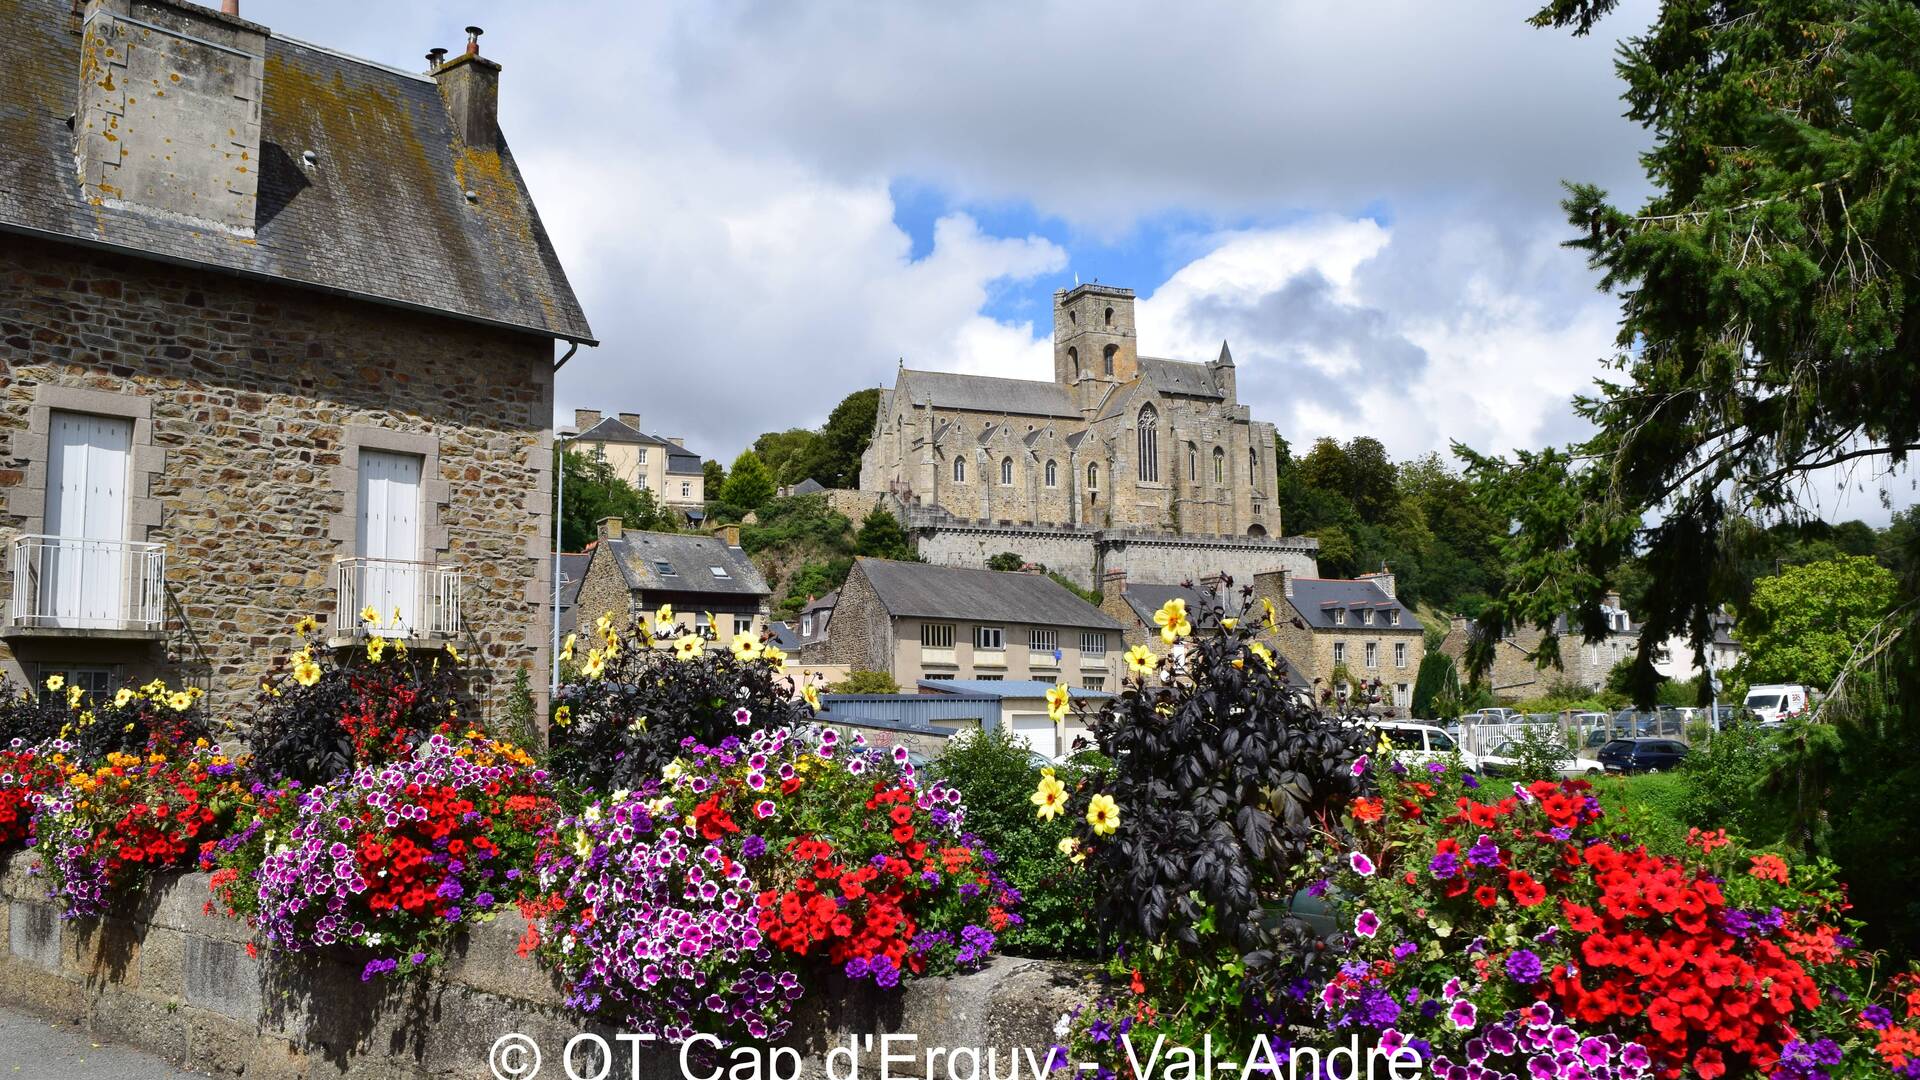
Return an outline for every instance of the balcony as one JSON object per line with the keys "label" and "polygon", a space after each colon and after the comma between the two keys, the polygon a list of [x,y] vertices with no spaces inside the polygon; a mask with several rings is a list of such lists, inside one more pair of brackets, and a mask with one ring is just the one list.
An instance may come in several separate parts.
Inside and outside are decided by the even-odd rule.
{"label": "balcony", "polygon": [[4,635],[11,638],[69,636],[130,639],[158,639],[164,635],[166,616],[165,577],[165,549],[163,544],[32,534],[16,537],[11,550],[12,596]]}
{"label": "balcony", "polygon": [[[335,645],[373,634],[428,646],[457,638],[461,633],[461,570],[457,567],[445,567],[434,563],[355,557],[335,560],[336,609],[331,634]],[[377,624],[362,620],[362,612],[370,607],[379,614]]]}

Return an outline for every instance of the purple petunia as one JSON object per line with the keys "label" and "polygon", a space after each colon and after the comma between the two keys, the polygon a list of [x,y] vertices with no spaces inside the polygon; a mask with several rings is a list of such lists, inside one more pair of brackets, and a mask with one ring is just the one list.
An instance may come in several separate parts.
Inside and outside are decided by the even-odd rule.
{"label": "purple petunia", "polygon": [[1355,921],[1355,933],[1364,938],[1373,938],[1377,933],[1380,926],[1380,920],[1374,911],[1367,909],[1358,914]]}
{"label": "purple petunia", "polygon": [[1523,949],[1514,952],[1506,960],[1505,967],[1508,977],[1517,984],[1531,985],[1539,982],[1543,971],[1542,963],[1538,955],[1529,950]]}
{"label": "purple petunia", "polygon": [[1350,853],[1348,860],[1350,868],[1356,873],[1364,877],[1370,877],[1375,873],[1376,867],[1372,860],[1363,853],[1357,851]]}

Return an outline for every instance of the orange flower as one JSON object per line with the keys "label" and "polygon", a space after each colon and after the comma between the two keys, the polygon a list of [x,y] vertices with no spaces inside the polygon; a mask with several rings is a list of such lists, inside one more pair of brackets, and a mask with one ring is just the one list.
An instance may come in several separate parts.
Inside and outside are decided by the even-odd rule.
{"label": "orange flower", "polygon": [[1383,818],[1384,810],[1380,799],[1364,798],[1355,799],[1351,805],[1351,814],[1356,820],[1364,822],[1374,822]]}
{"label": "orange flower", "polygon": [[1789,881],[1789,870],[1782,858],[1770,854],[1751,857],[1752,867],[1750,871],[1751,875],[1762,880],[1770,880],[1783,884]]}

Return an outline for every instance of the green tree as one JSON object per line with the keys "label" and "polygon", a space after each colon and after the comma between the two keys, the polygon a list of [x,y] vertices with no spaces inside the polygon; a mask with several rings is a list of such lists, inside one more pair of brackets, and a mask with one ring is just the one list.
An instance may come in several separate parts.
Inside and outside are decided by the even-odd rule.
{"label": "green tree", "polygon": [[810,599],[825,595],[841,587],[850,572],[853,562],[852,557],[839,557],[804,564],[787,579],[783,596],[775,606],[775,613],[783,618],[793,618]]}
{"label": "green tree", "polygon": [[1459,694],[1459,681],[1457,668],[1452,658],[1436,650],[1430,650],[1424,656],[1418,670],[1410,704],[1410,714],[1416,718],[1427,719],[1443,718],[1434,708],[1436,700],[1445,694],[1457,699]]}
{"label": "green tree", "polygon": [[1359,570],[1355,546],[1352,537],[1343,529],[1338,526],[1326,526],[1305,534],[1320,542],[1318,561],[1319,568],[1323,575],[1334,577],[1350,577]]}
{"label": "green tree", "polygon": [[745,450],[736,458],[721,490],[721,497],[723,501],[745,509],[756,509],[772,497],[776,486],[774,477],[754,450]]}
{"label": "green tree", "polygon": [[1821,689],[1830,686],[1858,643],[1884,618],[1897,599],[1897,579],[1870,557],[1854,556],[1789,568],[1756,584],[1750,601],[1739,610],[1736,633],[1746,649],[1741,674],[1749,683],[1783,682],[1807,684]]}
{"label": "green tree", "polygon": [[908,560],[915,557],[907,536],[898,519],[884,508],[877,506],[863,521],[855,537],[855,550],[858,555],[885,559]]}
{"label": "green tree", "polygon": [[1008,551],[994,555],[987,561],[987,569],[1004,572],[1016,572],[1021,570],[1026,564],[1024,557],[1014,552]]}
{"label": "green tree", "polygon": [[709,499],[718,499],[726,476],[724,466],[716,460],[706,459],[702,465],[704,491]]}
{"label": "green tree", "polygon": [[651,492],[637,489],[618,476],[605,461],[566,450],[561,456],[564,479],[555,497],[563,501],[556,516],[563,548],[569,551],[581,551],[598,536],[599,521],[609,517],[619,517],[627,530],[674,531],[673,514],[658,506]]}
{"label": "green tree", "polygon": [[874,387],[852,392],[833,409],[820,433],[827,463],[815,478],[828,487],[849,489],[858,487],[861,458],[870,442],[876,424],[880,391]]}

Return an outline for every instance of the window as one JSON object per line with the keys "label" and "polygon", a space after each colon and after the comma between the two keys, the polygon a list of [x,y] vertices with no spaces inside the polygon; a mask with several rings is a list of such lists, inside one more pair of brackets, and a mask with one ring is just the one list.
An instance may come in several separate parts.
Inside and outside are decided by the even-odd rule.
{"label": "window", "polygon": [[1346,610],[1343,608],[1336,608],[1332,611],[1334,624],[1338,626],[1344,626],[1346,623]]}
{"label": "window", "polygon": [[1108,344],[1103,351],[1103,371],[1105,375],[1112,376],[1115,372],[1115,360],[1118,345]]}
{"label": "window", "polygon": [[1198,458],[1197,453],[1197,448],[1193,443],[1188,443],[1187,450],[1189,478],[1190,482],[1197,482],[1198,478],[1197,467]]}
{"label": "window", "polygon": [[1435,731],[1428,731],[1427,736],[1428,747],[1432,750],[1440,752],[1449,752],[1458,748],[1452,739],[1443,732]]}
{"label": "window", "polygon": [[1401,614],[1399,608],[1389,610],[1388,615],[1389,624],[1395,626],[1400,625],[1401,619]]}
{"label": "window", "polygon": [[922,646],[928,648],[951,649],[954,643],[954,625],[945,623],[923,623],[920,629]]}
{"label": "window", "polygon": [[1157,411],[1149,404],[1141,409],[1138,419],[1138,477],[1143,482],[1159,482],[1159,470],[1157,452]]}
{"label": "window", "polygon": [[[115,692],[114,670],[110,667],[79,667],[63,665],[41,664],[38,668],[35,685],[39,688],[42,704],[57,704],[64,708],[69,688],[77,687],[83,692],[89,704],[109,702]],[[58,692],[46,689],[47,678],[60,674],[65,680],[65,686]]]}
{"label": "window", "polygon": [[1004,486],[1011,486],[1013,482],[1014,468],[1012,460],[1009,456],[1008,458],[1003,458],[1000,469],[1001,478],[1000,483]]}
{"label": "window", "polygon": [[1004,635],[1002,627],[994,626],[975,626],[974,631],[973,644],[976,649],[994,651],[1002,650],[1004,646]]}
{"label": "window", "polygon": [[1394,689],[1394,705],[1404,707],[1410,705],[1410,689],[1407,683],[1397,683]]}
{"label": "window", "polygon": [[730,579],[730,575],[728,571],[725,567],[718,565],[710,565],[710,571],[714,578],[722,580],[726,580]]}
{"label": "window", "polygon": [[1345,642],[1337,641],[1333,643],[1333,661],[1335,665],[1339,665],[1344,664],[1346,656],[1346,647]]}
{"label": "window", "polygon": [[1396,668],[1403,668],[1407,667],[1408,654],[1406,643],[1403,642],[1394,644],[1394,658]]}
{"label": "window", "polygon": [[965,458],[955,458],[953,462],[953,480],[957,483],[964,483],[966,480]]}
{"label": "window", "polygon": [[680,493],[682,498],[689,498],[691,493],[691,486],[690,482],[682,482],[680,486]]}
{"label": "window", "polygon": [[956,676],[952,673],[928,673],[923,675],[923,681],[950,681],[954,680]]}
{"label": "window", "polygon": [[1098,474],[1098,467],[1097,463],[1089,463],[1087,470],[1087,485],[1089,492],[1097,494],[1099,485]]}
{"label": "window", "polygon": [[1360,613],[1361,617],[1361,621],[1363,625],[1372,625],[1374,613],[1372,609],[1362,609]]}
{"label": "window", "polygon": [[1364,648],[1364,657],[1365,667],[1370,670],[1378,668],[1378,647],[1376,642],[1366,642]]}
{"label": "window", "polygon": [[1045,463],[1044,470],[1044,481],[1046,486],[1050,488],[1057,487],[1058,480],[1057,469],[1057,464],[1054,460],[1049,460]]}
{"label": "window", "polygon": [[1112,323],[1114,311],[1113,307],[1106,307],[1104,314],[1104,325],[1110,327]]}
{"label": "window", "polygon": [[1222,448],[1216,447],[1213,452],[1213,460],[1214,482],[1218,484],[1224,484],[1226,479],[1225,453]]}
{"label": "window", "polygon": [[807,614],[802,617],[801,628],[801,633],[803,637],[811,637],[814,633],[815,624],[813,615]]}
{"label": "window", "polygon": [[129,499],[128,482],[134,423],[129,419],[54,411],[49,421],[45,522],[46,539],[33,540],[41,560],[38,588],[31,584],[31,573],[14,578],[15,595],[33,606],[15,611],[16,616],[33,612],[58,626],[117,626],[140,603],[130,595],[141,584],[128,572],[134,565],[122,544],[128,539]]}
{"label": "window", "polygon": [[637,450],[637,463],[645,466],[648,462],[648,448],[640,446]]}
{"label": "window", "polygon": [[1058,650],[1058,632],[1052,629],[1031,628],[1029,632],[1029,652],[1051,654]]}
{"label": "window", "polygon": [[1104,632],[1092,631],[1085,631],[1082,636],[1081,648],[1083,655],[1091,657],[1104,656],[1108,650],[1108,638]]}
{"label": "window", "polygon": [[1071,372],[1076,376],[1082,374],[1081,370],[1077,347],[1068,347],[1067,354]]}
{"label": "window", "polygon": [[1105,677],[1097,676],[1088,676],[1083,679],[1083,689],[1095,691],[1099,691],[1104,690]]}
{"label": "window", "polygon": [[1249,448],[1249,479],[1250,485],[1258,489],[1259,464],[1257,448]]}
{"label": "window", "polygon": [[665,560],[655,560],[654,565],[657,573],[663,577],[671,577],[678,575],[671,563]]}
{"label": "window", "polygon": [[1419,751],[1424,749],[1422,734],[1420,730],[1413,730],[1389,728],[1383,730],[1382,734],[1395,749]]}
{"label": "window", "polygon": [[1004,676],[1000,674],[980,674],[975,677],[980,681],[1004,681]]}
{"label": "window", "polygon": [[750,616],[733,616],[733,637],[752,636],[754,619]]}
{"label": "window", "polygon": [[421,559],[423,537],[422,518],[422,482],[425,460],[423,456],[362,449],[359,458],[357,523],[357,553],[365,559],[357,572],[355,603],[344,605],[349,609],[371,607],[382,612],[399,611],[401,627],[390,636],[410,636],[421,621],[428,605],[428,583],[413,564]]}

